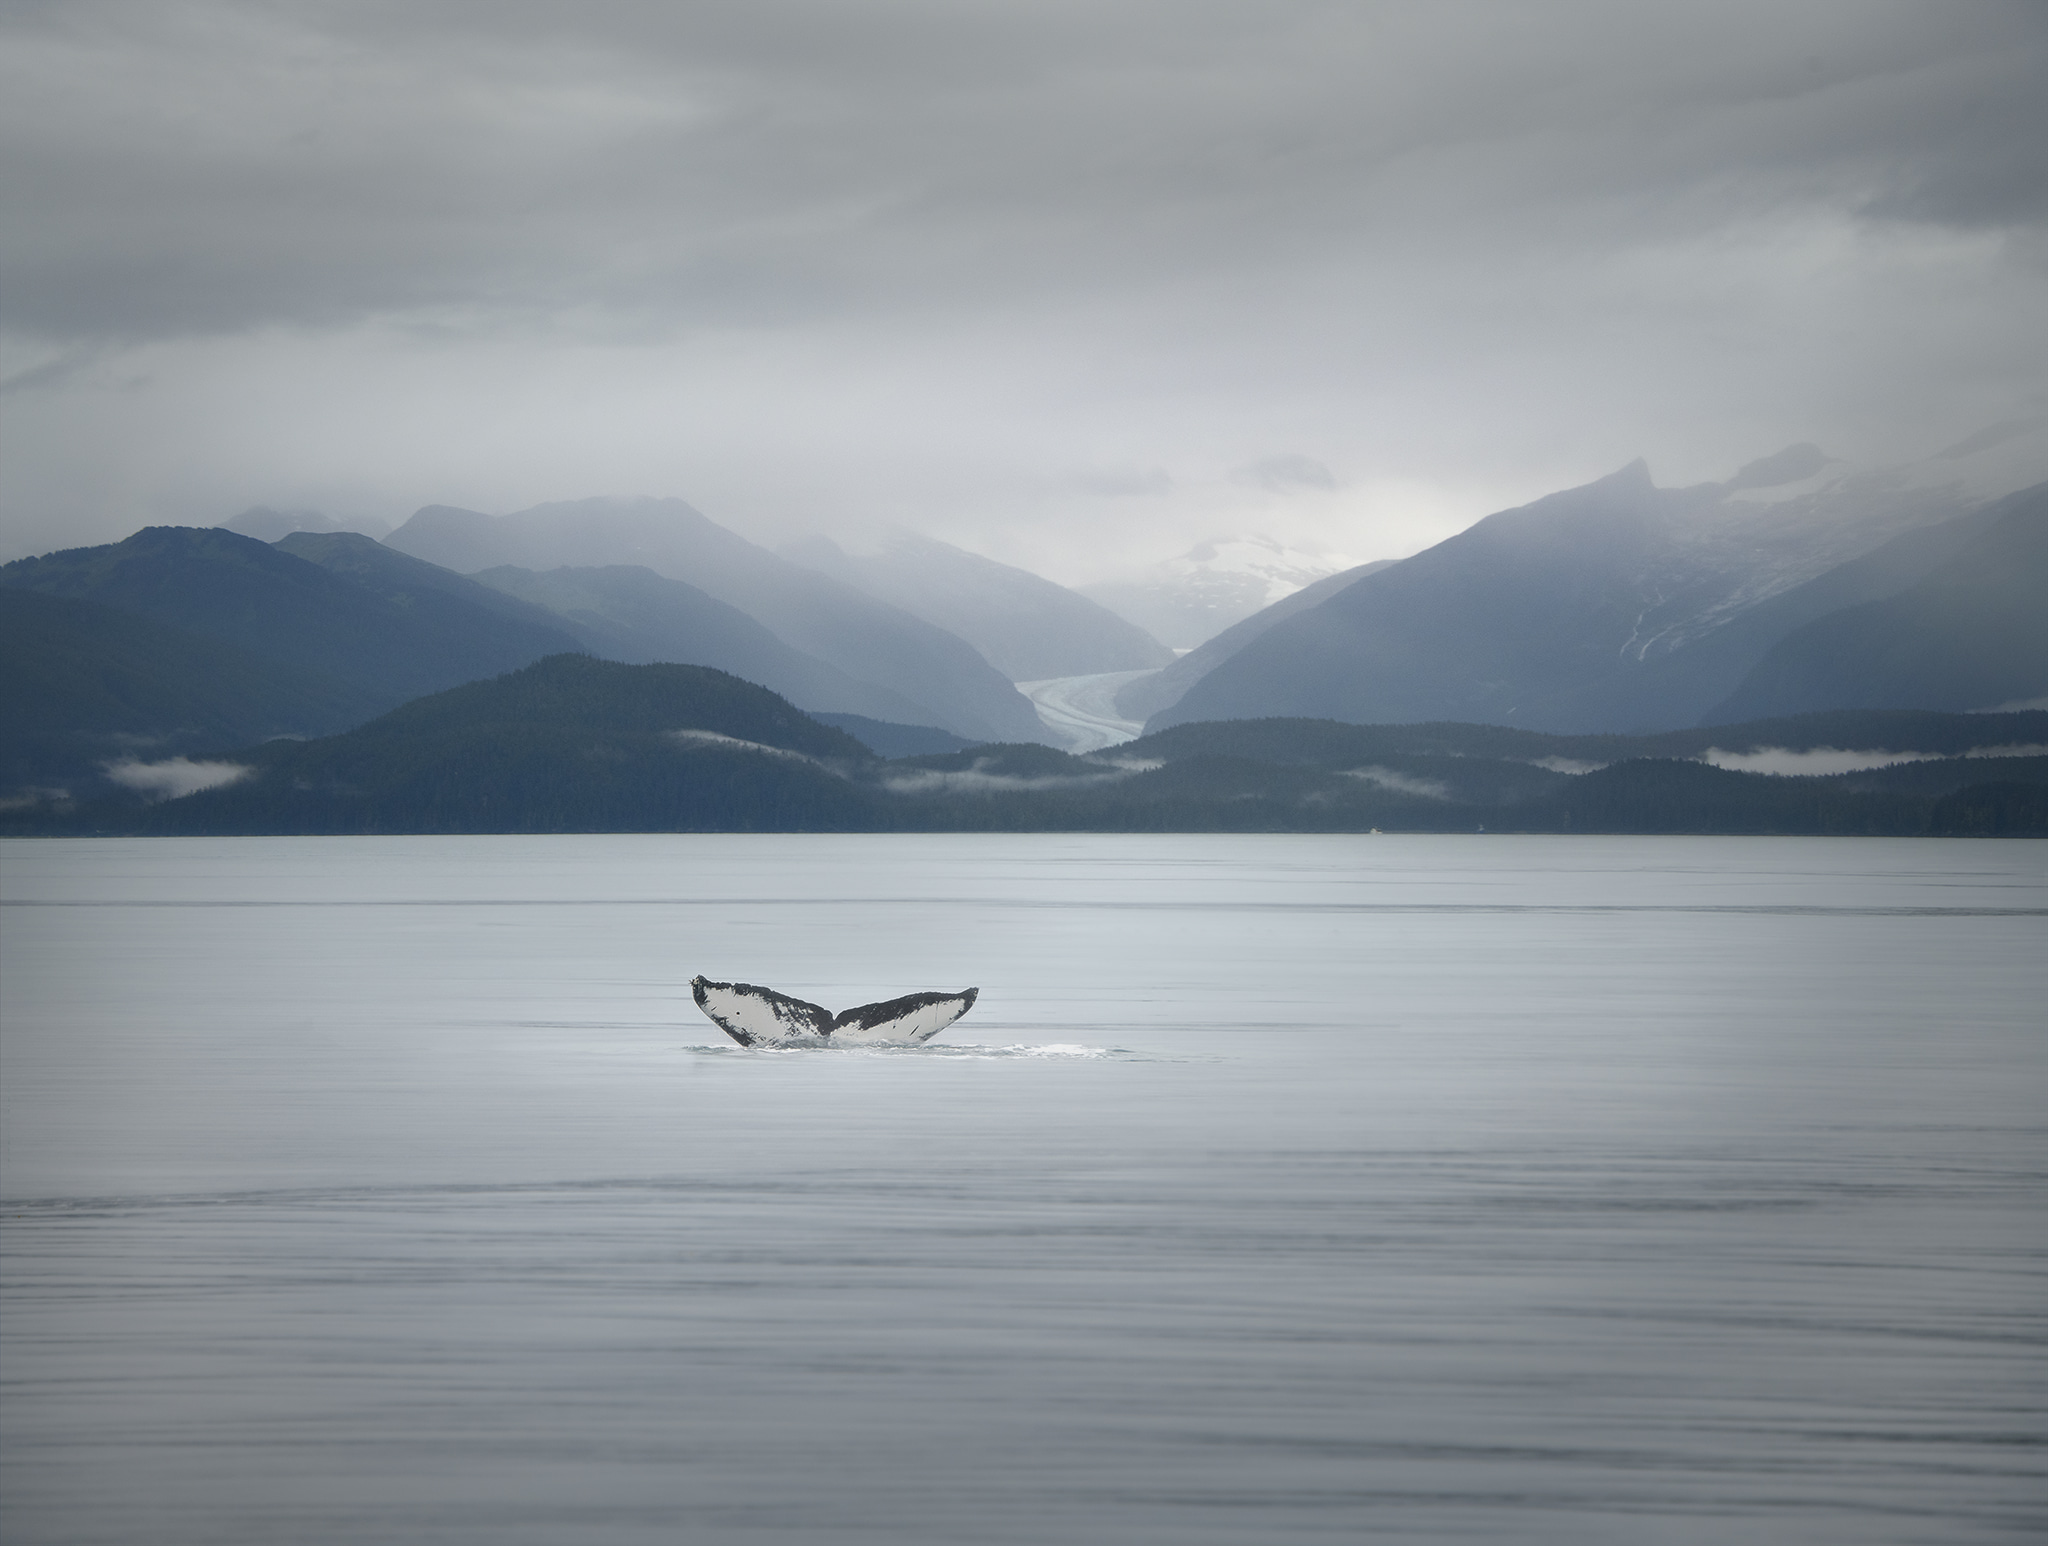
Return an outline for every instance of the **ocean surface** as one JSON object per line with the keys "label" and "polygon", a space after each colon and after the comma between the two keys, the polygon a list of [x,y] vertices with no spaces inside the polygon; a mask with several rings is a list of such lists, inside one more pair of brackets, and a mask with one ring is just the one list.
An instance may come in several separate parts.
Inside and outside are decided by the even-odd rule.
{"label": "ocean surface", "polygon": [[[1974,1543],[2048,1536],[2048,844],[1920,841],[1322,836],[614,836],[7,842],[0,863],[0,1541],[40,1543],[1160,1543]],[[836,1008],[918,989],[980,987],[976,1010],[923,1050],[751,1052],[727,1042],[688,1000],[694,973],[768,984]]]}

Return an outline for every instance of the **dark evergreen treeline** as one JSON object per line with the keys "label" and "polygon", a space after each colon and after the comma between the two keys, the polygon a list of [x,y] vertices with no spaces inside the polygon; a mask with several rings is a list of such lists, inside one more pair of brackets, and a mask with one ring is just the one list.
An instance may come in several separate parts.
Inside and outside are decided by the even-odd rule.
{"label": "dark evergreen treeline", "polygon": [[[2048,756],[1983,760],[1958,758],[1826,777],[1784,777],[1724,770],[1694,761],[1636,757],[1579,775],[1473,757],[1385,756],[1370,769],[1378,778],[1243,757],[1196,755],[1120,778],[1105,778],[1099,763],[1083,758],[1057,782],[1038,747],[1012,762],[1020,748],[983,748],[979,775],[967,773],[953,785],[912,785],[919,797],[901,824],[934,830],[1274,831],[1388,831],[1890,836],[1953,835],[2048,835]],[[903,782],[908,763],[890,764],[892,778]]]}
{"label": "dark evergreen treeline", "polygon": [[143,750],[154,756],[245,745],[279,733],[325,734],[359,722],[382,706],[370,694],[340,679],[287,666],[242,647],[160,624],[154,619],[91,601],[0,587],[0,797],[27,788],[97,780],[99,763]]}
{"label": "dark evergreen treeline", "polygon": [[[1480,725],[1359,726],[1301,719],[1187,724],[1106,752],[1077,757],[1036,744],[992,745],[889,761],[764,689],[708,667],[630,666],[560,654],[518,671],[418,699],[344,734],[216,751],[242,773],[234,782],[167,800],[128,794],[70,806],[46,802],[0,813],[0,831],[31,833],[390,833],[717,830],[1479,831],[1873,835],[2048,835],[2048,714],[1833,713],[1645,737],[1558,736]],[[1731,752],[1846,747],[1920,753],[1925,760],[1820,778],[1731,771],[1694,760],[1712,746]]]}
{"label": "dark evergreen treeline", "polygon": [[309,742],[271,742],[248,755],[251,777],[138,811],[131,830],[155,833],[541,832],[623,830],[830,830],[867,828],[869,795],[848,773],[876,759],[854,737],[810,719],[767,690],[710,668],[674,665],[620,666],[579,655],[561,655],[505,676],[421,698],[348,733]]}

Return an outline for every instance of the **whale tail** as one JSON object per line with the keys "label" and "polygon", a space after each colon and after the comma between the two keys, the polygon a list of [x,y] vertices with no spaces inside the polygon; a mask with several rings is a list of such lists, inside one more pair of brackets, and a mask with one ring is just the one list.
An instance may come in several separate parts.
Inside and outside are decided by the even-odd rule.
{"label": "whale tail", "polygon": [[835,1043],[893,1042],[919,1044],[928,1041],[966,1013],[978,999],[978,988],[970,988],[959,993],[921,992],[845,1011],[834,1017],[830,1034]]}
{"label": "whale tail", "polygon": [[819,1046],[831,1044],[881,1044],[914,1045],[928,1041],[967,1012],[979,996],[976,987],[958,993],[922,992],[848,1010],[835,1016],[821,1006],[752,984],[712,982],[699,974],[691,983],[694,1001],[711,1020],[742,1046]]}

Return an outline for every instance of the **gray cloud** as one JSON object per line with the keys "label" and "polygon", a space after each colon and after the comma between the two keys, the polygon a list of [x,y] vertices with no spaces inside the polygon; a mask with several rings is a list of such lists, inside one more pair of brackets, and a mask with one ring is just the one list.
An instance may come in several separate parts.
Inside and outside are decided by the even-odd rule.
{"label": "gray cloud", "polygon": [[[2041,406],[2048,211],[2048,15],[2037,4],[1545,5],[827,3],[128,4],[82,1],[1,12],[0,325],[11,405],[37,401],[33,455],[0,485],[6,520],[87,520],[353,498],[387,518],[434,497],[510,506],[606,489],[680,494],[765,525],[889,517],[1026,562],[1088,542],[1169,551],[1236,525],[1219,487],[1315,487],[1267,449],[1291,444],[1302,468],[1345,467],[1349,518],[1412,546],[1427,524],[1650,454],[1681,478],[1717,476],[1786,441],[1889,444],[1903,427],[1949,439]],[[1106,526],[1099,501],[1130,493],[1060,469],[1174,469]],[[160,383],[115,404],[113,381]]]}
{"label": "gray cloud", "polygon": [[1328,467],[1313,458],[1298,454],[1282,454],[1265,457],[1232,473],[1233,481],[1274,492],[1281,492],[1301,488],[1332,490],[1336,487],[1336,479]]}
{"label": "gray cloud", "polygon": [[2022,436],[2039,432],[2044,426],[2043,420],[2017,420],[1991,425],[1936,453],[1935,460],[1961,460],[2006,443]]}
{"label": "gray cloud", "polygon": [[1367,239],[1429,244],[1449,229],[1551,244],[1701,229],[1796,198],[1835,204],[1862,217],[1977,228],[2039,225],[2048,212],[2048,50],[2038,6],[1721,6],[1690,16],[1617,5],[1384,7],[1232,5],[844,7],[820,4],[645,6],[75,5],[14,12],[6,29],[9,233],[2,249],[11,325],[51,338],[134,337],[444,311],[455,326],[523,316],[600,329],[787,323],[893,306],[980,305],[1265,269],[1315,268]]}
{"label": "gray cloud", "polygon": [[72,349],[36,364],[16,371],[0,379],[0,396],[55,388],[70,382],[96,362],[103,351],[98,347],[88,346]]}
{"label": "gray cloud", "polygon": [[1110,467],[1076,471],[1059,480],[1062,487],[1076,493],[1114,499],[1164,496],[1175,487],[1171,476],[1162,468]]}

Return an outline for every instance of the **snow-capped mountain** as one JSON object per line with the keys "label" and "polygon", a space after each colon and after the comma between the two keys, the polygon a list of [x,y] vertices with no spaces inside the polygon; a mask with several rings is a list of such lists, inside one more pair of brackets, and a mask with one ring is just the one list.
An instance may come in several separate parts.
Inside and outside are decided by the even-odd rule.
{"label": "snow-capped mountain", "polygon": [[1781,638],[1729,697],[1708,712],[1709,723],[1797,714],[1815,708],[1909,708],[1973,712],[2048,707],[2048,483],[2009,497],[1930,536],[1954,532],[1963,538],[1924,578],[1892,595],[1830,612]]}
{"label": "snow-capped mountain", "polygon": [[1081,592],[1178,650],[1192,649],[1236,623],[1326,577],[1354,567],[1356,560],[1342,555],[1305,551],[1260,534],[1243,534],[1210,540],[1131,578],[1082,587]]}
{"label": "snow-capped mountain", "polygon": [[1640,461],[1595,483],[1492,516],[1428,551],[1361,579],[1273,626],[1195,682],[1147,723],[1150,730],[1189,720],[1300,716],[1394,723],[1455,719],[1560,730],[1619,731],[1691,725],[1725,699],[1779,640],[1823,615],[1900,593],[1962,550],[2000,486],[2034,471],[2048,436],[2024,426],[1997,426],[1916,465],[1859,472],[1804,444],[1752,463],[1725,483],[1658,489]]}

